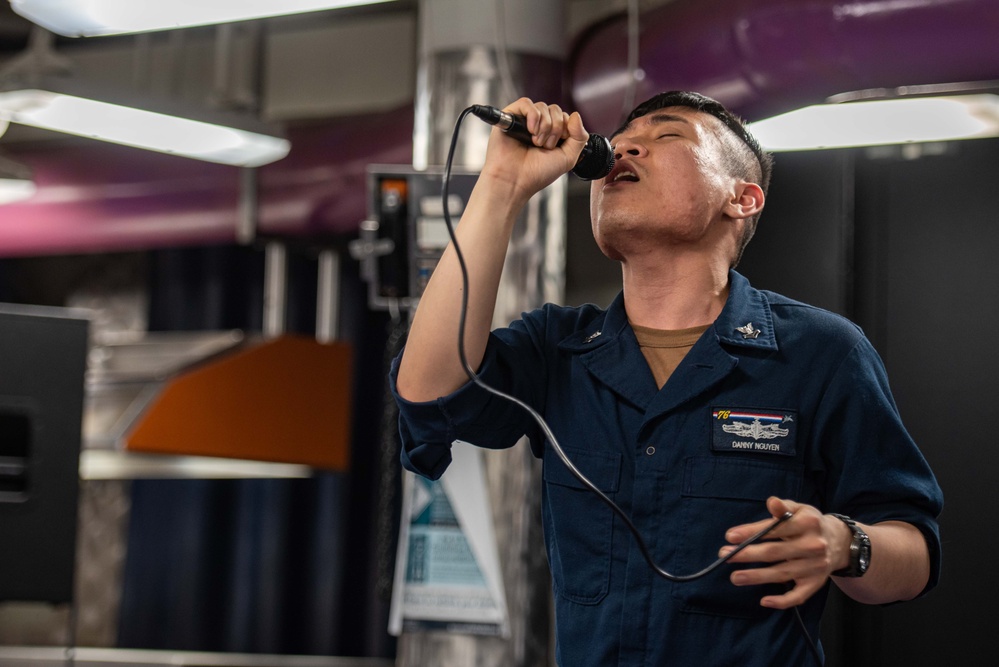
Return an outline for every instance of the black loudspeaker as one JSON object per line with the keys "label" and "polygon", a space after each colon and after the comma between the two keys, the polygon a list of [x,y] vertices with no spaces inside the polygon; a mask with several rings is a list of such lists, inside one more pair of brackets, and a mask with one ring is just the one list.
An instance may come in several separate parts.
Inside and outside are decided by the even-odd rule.
{"label": "black loudspeaker", "polygon": [[88,321],[80,312],[66,309],[0,304],[0,546],[0,600],[59,602],[72,602],[85,367],[88,347]]}

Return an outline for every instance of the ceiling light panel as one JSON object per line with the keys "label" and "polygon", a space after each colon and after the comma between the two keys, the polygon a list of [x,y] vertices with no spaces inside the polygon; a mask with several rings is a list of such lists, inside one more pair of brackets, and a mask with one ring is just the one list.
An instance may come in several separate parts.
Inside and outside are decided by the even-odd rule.
{"label": "ceiling light panel", "polygon": [[750,124],[749,129],[765,149],[772,151],[786,151],[945,141],[999,136],[999,96],[992,94],[976,94],[945,97],[918,97],[810,106]]}
{"label": "ceiling light panel", "polygon": [[109,35],[174,29],[293,14],[384,2],[388,0],[171,0],[164,2],[145,2],[138,0],[9,0],[16,13],[53,32],[70,37]]}
{"label": "ceiling light panel", "polygon": [[171,154],[218,163],[246,167],[256,167],[286,157],[291,144],[285,139],[234,128],[46,90],[26,89],[0,93],[0,118],[25,125]]}

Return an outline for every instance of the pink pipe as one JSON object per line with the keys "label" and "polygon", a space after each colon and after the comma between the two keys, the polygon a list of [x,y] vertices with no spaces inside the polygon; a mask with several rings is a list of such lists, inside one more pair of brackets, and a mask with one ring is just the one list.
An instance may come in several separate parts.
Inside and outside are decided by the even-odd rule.
{"label": "pink pipe", "polygon": [[[988,0],[679,0],[641,14],[639,66],[645,75],[635,89],[635,103],[666,89],[696,90],[713,97],[752,120],[823,100],[834,94],[863,89],[999,79],[999,2]],[[570,62],[570,81],[575,104],[590,129],[608,132],[619,126],[629,80],[627,61],[628,30],[626,18],[620,15],[594,27],[577,41]]]}
{"label": "pink pipe", "polygon": [[[53,142],[49,145],[7,149],[10,156],[31,166],[38,190],[32,199],[0,207],[0,257],[141,250],[148,248],[235,242],[239,211],[239,169],[93,141]],[[390,112],[337,120],[289,130],[293,150],[284,160],[259,168],[259,235],[332,236],[353,234],[366,215],[366,168],[369,163],[412,164],[413,110],[408,107]]]}

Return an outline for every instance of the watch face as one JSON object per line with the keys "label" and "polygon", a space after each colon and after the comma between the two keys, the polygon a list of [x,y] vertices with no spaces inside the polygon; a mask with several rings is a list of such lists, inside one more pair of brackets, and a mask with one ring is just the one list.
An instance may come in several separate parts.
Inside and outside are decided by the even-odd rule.
{"label": "watch face", "polygon": [[858,556],[858,565],[860,574],[866,573],[870,563],[871,549],[869,538],[861,541]]}
{"label": "watch face", "polygon": [[845,522],[852,533],[852,538],[850,546],[850,566],[832,573],[834,576],[855,577],[863,576],[869,568],[872,548],[869,536],[850,518],[835,513],[831,515]]}

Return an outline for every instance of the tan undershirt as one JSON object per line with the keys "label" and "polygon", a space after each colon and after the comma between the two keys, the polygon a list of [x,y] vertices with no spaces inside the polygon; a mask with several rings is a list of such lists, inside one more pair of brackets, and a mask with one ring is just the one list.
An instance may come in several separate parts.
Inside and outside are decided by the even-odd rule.
{"label": "tan undershirt", "polygon": [[704,325],[692,328],[677,330],[664,330],[632,325],[641,350],[652,372],[658,387],[662,388],[668,379],[692,347],[710,325]]}

